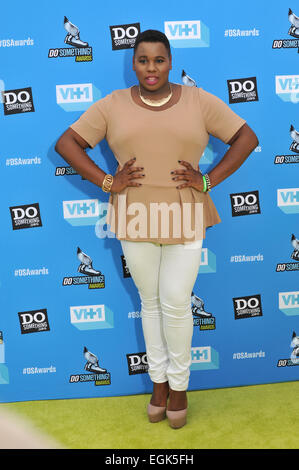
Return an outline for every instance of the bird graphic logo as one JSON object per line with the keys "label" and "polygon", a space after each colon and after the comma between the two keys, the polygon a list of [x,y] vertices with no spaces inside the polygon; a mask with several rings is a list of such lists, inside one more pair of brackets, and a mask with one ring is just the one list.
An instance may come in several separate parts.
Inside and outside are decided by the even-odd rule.
{"label": "bird graphic logo", "polygon": [[290,135],[293,140],[293,141],[290,147],[290,150],[295,152],[299,154],[299,132],[295,130],[295,129],[292,124],[290,128]]}
{"label": "bird graphic logo", "polygon": [[97,276],[102,274],[101,272],[94,269],[92,265],[92,259],[86,254],[78,247],[77,250],[77,256],[81,264],[80,264],[78,268],[78,272],[89,275],[93,276]]}
{"label": "bird graphic logo", "polygon": [[106,373],[108,369],[101,368],[99,365],[99,361],[97,356],[89,351],[85,346],[83,352],[84,357],[87,361],[84,367],[84,369],[90,372],[99,373]]}
{"label": "bird graphic logo", "polygon": [[280,50],[281,49],[291,49],[293,48],[298,50],[299,51],[298,45],[298,41],[299,35],[299,17],[295,15],[291,9],[289,7],[288,14],[288,20],[291,25],[288,30],[288,34],[293,37],[296,38],[295,40],[291,39],[283,40],[285,39],[274,39],[272,45],[272,49]]}
{"label": "bird graphic logo", "polygon": [[292,340],[290,346],[292,348],[293,348],[290,358],[293,364],[298,364],[299,362],[299,337],[297,336],[295,331],[294,331],[292,336]]}
{"label": "bird graphic logo", "polygon": [[64,16],[64,27],[67,32],[64,42],[69,45],[79,48],[83,48],[90,47],[88,43],[81,40],[80,37],[80,32],[78,27],[70,22],[66,16]]}
{"label": "bird graphic logo", "polygon": [[105,275],[99,270],[93,269],[92,259],[77,246],[77,257],[80,262],[77,271],[84,275],[78,276],[67,276],[63,277],[62,284],[64,286],[77,286],[88,285],[88,289],[96,289],[105,288]]}
{"label": "bird graphic logo", "polygon": [[204,304],[203,300],[194,294],[194,292],[193,291],[191,295],[192,309],[192,314],[196,316],[198,316],[202,318],[211,318],[212,316],[212,314],[208,312],[206,312],[204,308]]}
{"label": "bird graphic logo", "polygon": [[184,85],[191,87],[197,87],[195,80],[188,76],[184,70],[182,70],[182,73],[181,78]]}
{"label": "bird graphic logo", "polygon": [[294,14],[291,9],[289,9],[288,18],[291,24],[291,26],[288,32],[288,34],[296,38],[299,38],[299,17]]}
{"label": "bird graphic logo", "polygon": [[291,241],[292,247],[293,245],[294,250],[291,255],[291,258],[299,261],[299,240],[294,236],[296,235],[292,234]]}

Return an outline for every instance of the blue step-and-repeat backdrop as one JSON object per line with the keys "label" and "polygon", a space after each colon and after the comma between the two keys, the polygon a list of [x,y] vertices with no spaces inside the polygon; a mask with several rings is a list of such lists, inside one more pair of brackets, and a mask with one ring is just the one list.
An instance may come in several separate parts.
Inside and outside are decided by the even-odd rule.
{"label": "blue step-and-repeat backdrop", "polygon": [[[201,87],[221,98],[254,129],[260,144],[240,169],[211,192],[223,223],[208,229],[202,253],[202,261],[191,299],[194,322],[190,390],[196,390],[298,380],[299,340],[299,90],[299,7],[297,2],[273,1],[269,3],[251,0],[244,9],[239,0],[209,3],[192,0],[164,2],[153,0],[148,4],[137,1],[104,3],[92,0],[85,4],[78,0],[43,2],[7,2],[1,7],[0,38],[1,220],[0,304],[0,402],[127,395],[151,392],[141,322],[139,295],[128,270],[118,239],[108,235],[104,208],[109,196],[76,173],[54,150],[57,139],[92,103],[116,89],[127,88],[137,83],[132,67],[132,48],[138,31],[157,29],[166,33],[172,45],[173,65],[169,80],[178,83]],[[114,173],[118,164],[105,140],[87,153],[105,172]],[[212,136],[199,164],[201,171],[208,172],[222,157],[228,147]]]}

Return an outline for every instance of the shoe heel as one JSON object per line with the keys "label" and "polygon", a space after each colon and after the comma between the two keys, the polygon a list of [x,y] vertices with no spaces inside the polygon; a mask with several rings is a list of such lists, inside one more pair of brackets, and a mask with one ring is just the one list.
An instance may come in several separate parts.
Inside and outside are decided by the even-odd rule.
{"label": "shoe heel", "polygon": [[187,407],[186,409],[175,411],[166,410],[166,415],[168,419],[169,423],[169,424],[172,428],[177,429],[182,427],[186,424],[187,420]]}
{"label": "shoe heel", "polygon": [[155,423],[165,419],[166,415],[166,407],[160,407],[152,405],[149,403],[147,408],[147,412],[148,416],[150,422]]}

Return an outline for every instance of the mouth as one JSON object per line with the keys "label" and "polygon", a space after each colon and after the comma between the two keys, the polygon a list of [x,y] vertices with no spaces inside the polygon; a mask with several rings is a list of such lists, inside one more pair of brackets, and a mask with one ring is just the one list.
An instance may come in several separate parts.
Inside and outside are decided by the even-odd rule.
{"label": "mouth", "polygon": [[145,78],[146,83],[149,85],[155,85],[158,81],[159,80],[158,77],[153,76],[149,76]]}

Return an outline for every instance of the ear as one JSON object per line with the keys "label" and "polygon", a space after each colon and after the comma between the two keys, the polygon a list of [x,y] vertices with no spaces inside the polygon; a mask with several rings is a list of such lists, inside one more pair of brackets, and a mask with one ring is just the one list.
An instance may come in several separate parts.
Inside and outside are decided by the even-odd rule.
{"label": "ear", "polygon": [[135,57],[133,54],[133,69],[135,72]]}
{"label": "ear", "polygon": [[170,54],[169,61],[169,70],[172,70],[172,57]]}

